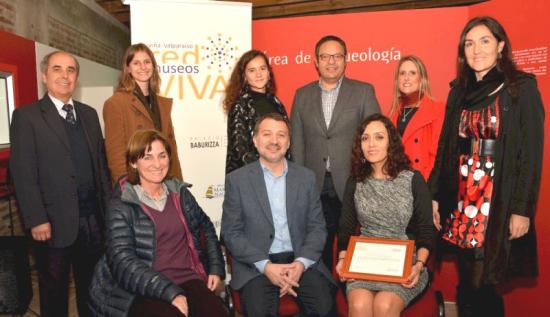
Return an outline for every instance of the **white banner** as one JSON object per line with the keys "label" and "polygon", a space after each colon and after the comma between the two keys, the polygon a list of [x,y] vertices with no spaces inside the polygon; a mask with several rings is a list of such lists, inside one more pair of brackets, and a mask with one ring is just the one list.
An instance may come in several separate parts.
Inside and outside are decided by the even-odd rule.
{"label": "white banner", "polygon": [[162,81],[161,95],[173,98],[172,118],[176,135],[179,156],[185,181],[193,184],[191,191],[201,206],[211,218],[219,232],[224,191],[225,161],[227,139],[226,132],[227,122],[221,105],[224,95],[224,91],[232,70],[240,55],[251,48],[251,3],[213,1],[155,0],[130,0],[131,7],[132,44],[142,42],[149,46],[155,55]]}

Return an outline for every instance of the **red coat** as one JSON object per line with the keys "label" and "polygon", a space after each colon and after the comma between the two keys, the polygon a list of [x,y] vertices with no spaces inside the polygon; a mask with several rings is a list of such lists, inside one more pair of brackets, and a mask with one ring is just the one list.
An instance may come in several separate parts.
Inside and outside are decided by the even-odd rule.
{"label": "red coat", "polygon": [[[445,107],[443,103],[435,101],[424,95],[421,101],[419,108],[413,116],[406,127],[402,139],[406,154],[410,158],[412,167],[420,172],[427,181],[432,170],[437,152],[438,141],[444,119]],[[398,113],[391,118],[395,125],[399,113]]]}

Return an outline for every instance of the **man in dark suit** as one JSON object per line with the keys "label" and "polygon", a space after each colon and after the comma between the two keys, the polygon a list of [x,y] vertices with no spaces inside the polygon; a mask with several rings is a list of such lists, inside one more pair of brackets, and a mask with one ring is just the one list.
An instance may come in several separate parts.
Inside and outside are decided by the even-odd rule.
{"label": "man in dark suit", "polygon": [[326,230],[314,177],[311,171],[286,160],[285,154],[290,144],[290,135],[288,123],[280,114],[272,113],[260,118],[256,123],[253,140],[260,157],[258,161],[247,165],[227,175],[222,219],[221,232],[226,245],[233,258],[231,287],[241,292],[241,299],[246,316],[278,316],[279,295],[289,294],[294,296],[306,316],[332,316],[334,312],[334,283],[328,270],[319,260],[325,243]]}
{"label": "man in dark suit", "polygon": [[10,167],[15,185],[17,197],[25,229],[29,229],[33,239],[39,280],[41,316],[63,317],[68,315],[68,287],[69,273],[72,265],[76,287],[77,306],[80,317],[90,316],[88,308],[88,289],[94,266],[102,253],[102,236],[103,212],[110,195],[110,181],[105,157],[103,139],[97,113],[93,108],[72,99],[79,71],[79,65],[75,58],[66,52],[56,51],[44,57],[41,64],[42,79],[47,89],[47,94],[36,103],[18,108],[13,113],[10,135],[11,139]]}
{"label": "man in dark suit", "polygon": [[315,62],[320,78],[297,90],[292,107],[291,117],[292,133],[291,152],[295,162],[313,170],[315,174],[318,188],[321,194],[321,201],[328,232],[327,242],[323,254],[323,262],[328,266],[332,264],[332,247],[335,234],[337,228],[345,184],[350,172],[352,140],[356,129],[367,116],[380,111],[373,87],[367,83],[349,79],[344,76],[347,51],[345,42],[338,37],[329,34],[318,41],[315,48]]}

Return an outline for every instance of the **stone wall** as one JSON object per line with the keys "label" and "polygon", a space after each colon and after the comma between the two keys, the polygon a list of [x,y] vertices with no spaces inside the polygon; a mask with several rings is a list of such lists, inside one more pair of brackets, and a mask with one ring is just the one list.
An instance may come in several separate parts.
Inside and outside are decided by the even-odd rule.
{"label": "stone wall", "polygon": [[121,60],[125,50],[130,43],[130,33],[127,27],[117,21],[92,0],[0,0],[0,29],[74,54],[114,68],[120,68]]}

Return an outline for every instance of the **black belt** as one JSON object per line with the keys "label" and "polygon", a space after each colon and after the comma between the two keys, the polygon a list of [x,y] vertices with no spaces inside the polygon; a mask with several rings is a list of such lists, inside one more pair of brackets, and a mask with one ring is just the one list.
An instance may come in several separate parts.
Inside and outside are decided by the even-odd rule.
{"label": "black belt", "polygon": [[485,139],[463,138],[459,138],[459,149],[461,154],[469,154],[467,155],[477,154],[480,156],[492,156],[496,155],[496,149],[498,140],[494,139]]}

